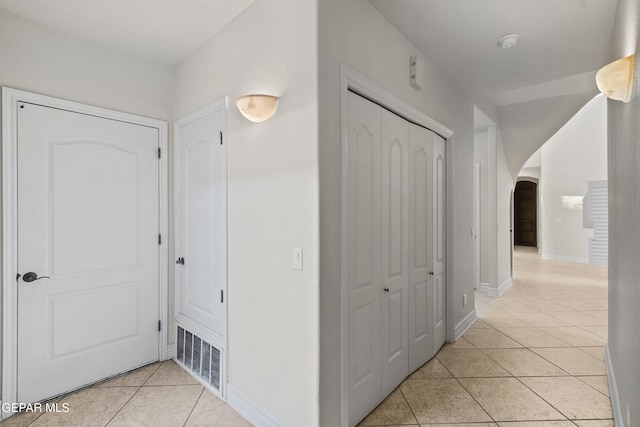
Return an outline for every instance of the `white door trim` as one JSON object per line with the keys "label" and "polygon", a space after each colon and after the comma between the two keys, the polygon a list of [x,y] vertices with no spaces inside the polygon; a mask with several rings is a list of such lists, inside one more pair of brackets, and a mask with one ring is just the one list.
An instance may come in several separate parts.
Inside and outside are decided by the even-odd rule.
{"label": "white door trim", "polygon": [[[158,359],[163,360],[167,359],[168,260],[168,225],[167,134],[167,122],[82,104],[10,88],[2,87],[2,201],[3,205],[2,232],[2,296],[2,321],[2,402],[16,402],[17,394],[17,296],[16,282],[17,266],[17,118],[18,102],[30,103],[156,128],[159,133],[159,146],[164,154],[159,162],[159,228],[164,240],[159,248],[159,318],[164,326],[163,331],[159,337]],[[3,417],[11,414],[2,412]]]}
{"label": "white door trim", "polygon": [[[374,102],[414,123],[427,128],[443,137],[446,141],[445,147],[446,165],[446,189],[445,194],[446,218],[452,217],[452,198],[447,196],[451,194],[453,180],[452,145],[454,135],[453,131],[377,85],[346,65],[341,63],[340,70],[340,99],[342,179],[341,216],[341,386],[341,422],[343,426],[348,426],[349,414],[349,369],[348,338],[349,324],[348,272],[346,267],[348,263],[348,185],[349,181],[348,158],[348,92],[352,91]],[[452,221],[446,221],[445,227],[446,237],[446,263],[447,291],[453,282],[452,259]],[[449,340],[454,340],[453,321],[453,303],[452,292],[446,292],[447,325],[447,335]]]}

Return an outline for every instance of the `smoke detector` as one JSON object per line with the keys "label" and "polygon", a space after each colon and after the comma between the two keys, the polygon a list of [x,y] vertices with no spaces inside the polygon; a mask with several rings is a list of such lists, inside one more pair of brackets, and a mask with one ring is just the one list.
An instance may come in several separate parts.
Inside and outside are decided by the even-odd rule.
{"label": "smoke detector", "polygon": [[519,34],[512,34],[502,37],[498,42],[498,46],[505,49],[510,48],[516,45],[519,38]]}

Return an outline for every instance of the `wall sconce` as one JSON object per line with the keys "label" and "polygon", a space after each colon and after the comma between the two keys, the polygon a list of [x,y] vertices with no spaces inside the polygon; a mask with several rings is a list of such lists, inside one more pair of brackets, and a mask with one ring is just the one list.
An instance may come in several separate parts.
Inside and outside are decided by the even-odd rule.
{"label": "wall sconce", "polygon": [[258,123],[266,121],[273,116],[276,111],[278,104],[278,97],[270,95],[258,94],[251,94],[238,98],[236,104],[239,110],[244,117],[250,121]]}
{"label": "wall sconce", "polygon": [[631,98],[634,73],[634,54],[610,63],[606,65],[597,72],[596,77],[596,82],[599,90],[606,96],[611,99],[621,101],[625,103],[629,102]]}

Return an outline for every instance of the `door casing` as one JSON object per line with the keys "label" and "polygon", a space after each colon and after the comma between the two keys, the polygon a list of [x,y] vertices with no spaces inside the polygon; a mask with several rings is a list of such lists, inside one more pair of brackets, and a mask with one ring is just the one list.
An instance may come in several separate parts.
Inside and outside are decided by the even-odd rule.
{"label": "door casing", "polygon": [[[2,349],[2,402],[16,402],[17,394],[17,289],[15,285],[17,272],[17,159],[18,152],[17,119],[18,102],[29,103],[151,127],[158,129],[160,150],[163,154],[159,162],[159,231],[162,237],[162,243],[159,248],[159,317],[164,328],[159,338],[159,360],[166,360],[168,356],[167,338],[168,300],[168,225],[167,134],[168,126],[167,122],[37,94],[10,88],[2,87],[2,199],[3,207],[2,230],[3,270],[2,277],[3,307]],[[12,414],[2,412],[2,418]]]}
{"label": "door casing", "polygon": [[[341,383],[341,423],[344,427],[349,425],[349,356],[348,352],[349,342],[349,320],[348,269],[348,231],[348,184],[349,180],[348,155],[348,95],[350,91],[362,96],[409,121],[431,130],[445,139],[446,178],[445,201],[445,218],[451,218],[453,210],[453,199],[447,196],[451,194],[454,173],[452,144],[454,140],[454,132],[445,126],[406,103],[344,64],[341,64],[340,75],[341,155],[342,160],[341,235]],[[452,262],[448,261],[445,266],[446,286],[446,333],[448,342],[455,340],[453,312],[454,305],[453,294],[450,290],[453,277]],[[452,221],[446,221],[445,228],[446,255],[445,259],[452,260],[452,246],[453,226]]]}

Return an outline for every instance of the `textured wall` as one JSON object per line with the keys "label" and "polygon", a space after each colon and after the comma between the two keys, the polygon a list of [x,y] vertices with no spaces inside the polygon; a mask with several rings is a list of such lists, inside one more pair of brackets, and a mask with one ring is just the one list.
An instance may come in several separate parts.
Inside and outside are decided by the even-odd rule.
{"label": "textured wall", "polygon": [[[318,318],[318,142],[316,0],[258,0],[176,68],[175,77],[175,119],[181,117],[224,96],[229,96],[228,125],[228,277],[229,403],[238,404],[232,396],[241,396],[282,425],[311,427],[318,424],[319,331]],[[280,96],[279,106],[274,118],[257,125],[243,118],[234,104],[237,97],[252,93],[268,93]],[[304,250],[304,271],[292,270],[292,250],[295,246]]]}

